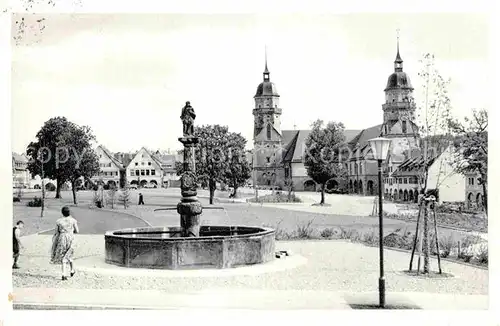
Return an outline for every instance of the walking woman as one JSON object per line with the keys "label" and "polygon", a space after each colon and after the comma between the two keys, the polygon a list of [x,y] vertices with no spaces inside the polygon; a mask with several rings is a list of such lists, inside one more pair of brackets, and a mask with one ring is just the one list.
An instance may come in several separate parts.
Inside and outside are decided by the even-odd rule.
{"label": "walking woman", "polygon": [[61,209],[63,217],[59,218],[56,222],[55,235],[54,233],[51,254],[51,263],[56,264],[62,264],[62,280],[68,280],[67,273],[68,264],[71,278],[75,273],[73,261],[74,246],[75,244],[74,233],[79,233],[79,231],[76,219],[70,216],[70,208],[66,206]]}

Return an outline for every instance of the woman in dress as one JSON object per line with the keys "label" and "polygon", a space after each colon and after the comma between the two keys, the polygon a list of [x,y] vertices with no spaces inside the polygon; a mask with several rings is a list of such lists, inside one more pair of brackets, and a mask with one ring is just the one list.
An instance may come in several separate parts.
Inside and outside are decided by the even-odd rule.
{"label": "woman in dress", "polygon": [[76,219],[70,216],[70,207],[64,206],[61,211],[63,216],[56,221],[55,233],[53,237],[53,241],[51,253],[51,263],[56,264],[62,264],[62,281],[67,280],[67,265],[69,264],[71,277],[75,275],[73,260],[74,247],[75,243],[74,237],[74,233],[79,233],[79,231]]}

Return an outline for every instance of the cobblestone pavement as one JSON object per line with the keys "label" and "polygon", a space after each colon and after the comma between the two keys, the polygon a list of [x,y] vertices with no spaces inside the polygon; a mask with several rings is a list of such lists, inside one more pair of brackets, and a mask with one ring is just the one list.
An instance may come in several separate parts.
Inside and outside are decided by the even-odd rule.
{"label": "cobblestone pavement", "polygon": [[[286,270],[252,275],[230,275],[223,277],[162,277],[157,274],[151,276],[138,270],[137,276],[123,276],[84,271],[78,271],[79,261],[84,262],[84,257],[93,256],[104,257],[104,238],[100,235],[79,235],[76,253],[76,263],[77,274],[67,282],[60,282],[60,268],[49,264],[49,252],[51,237],[47,235],[34,235],[23,239],[27,249],[20,257],[21,269],[13,271],[13,288],[34,288],[39,287],[52,288],[102,289],[143,290],[152,289],[176,293],[181,293],[218,288],[236,290],[311,290],[365,292],[377,291],[378,268],[378,249],[348,242],[334,241],[307,241],[277,242],[277,249],[290,250],[293,255],[299,255],[307,259],[306,263]],[[387,292],[419,292],[461,294],[488,294],[488,270],[467,266],[446,261],[442,262],[444,272],[454,274],[453,278],[436,278],[428,279],[420,277],[408,276],[402,272],[408,268],[409,253],[385,250]],[[437,270],[437,263],[433,258],[431,262],[433,270]]]}

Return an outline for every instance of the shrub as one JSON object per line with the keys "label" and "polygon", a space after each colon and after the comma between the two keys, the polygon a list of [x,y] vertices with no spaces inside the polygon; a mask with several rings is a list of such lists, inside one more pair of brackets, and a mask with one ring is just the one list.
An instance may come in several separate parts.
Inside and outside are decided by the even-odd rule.
{"label": "shrub", "polygon": [[479,251],[476,258],[478,262],[478,263],[488,265],[488,246],[487,244],[483,244],[479,247]]}
{"label": "shrub", "polygon": [[290,194],[290,197],[288,194],[284,194],[281,192],[273,194],[272,194],[259,197],[256,202],[255,198],[250,198],[249,200],[250,202],[267,203],[286,203],[290,202],[297,203],[301,202],[300,198],[295,195],[296,194]]}
{"label": "shrub", "polygon": [[441,257],[446,258],[449,256],[456,243],[451,235],[447,236],[449,237],[440,237],[439,241],[439,245],[441,253]]}
{"label": "shrub", "polygon": [[42,205],[42,199],[39,197],[35,197],[30,201],[29,201],[27,205],[30,207],[41,207]]}
{"label": "shrub", "polygon": [[46,184],[45,187],[46,190],[51,192],[56,190],[56,186],[52,183],[50,182]]}
{"label": "shrub", "polygon": [[335,233],[333,228],[327,228],[322,230],[320,235],[322,236],[320,237],[327,238],[331,238]]}
{"label": "shrub", "polygon": [[368,233],[364,233],[362,239],[363,242],[370,245],[377,245],[379,242],[379,238],[378,234],[374,231],[372,229],[372,232]]}
{"label": "shrub", "polygon": [[118,198],[118,202],[121,206],[122,204],[125,210],[129,205],[130,203],[130,193],[128,188],[124,188],[120,193],[119,197]]}
{"label": "shrub", "polygon": [[347,239],[352,241],[356,241],[360,239],[360,236],[357,230],[353,229],[347,229],[340,227],[340,231],[339,238],[348,240]]}
{"label": "shrub", "polygon": [[296,233],[298,238],[301,239],[311,239],[314,231],[312,227],[313,220],[310,220],[309,222],[303,225],[298,225]]}

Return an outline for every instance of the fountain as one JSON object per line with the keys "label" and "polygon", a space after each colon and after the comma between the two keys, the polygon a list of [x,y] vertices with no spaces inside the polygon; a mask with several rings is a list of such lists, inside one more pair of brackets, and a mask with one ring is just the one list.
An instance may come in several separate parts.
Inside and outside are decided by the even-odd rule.
{"label": "fountain", "polygon": [[[270,261],[275,257],[275,231],[269,228],[259,227],[233,226],[200,226],[200,218],[204,208],[197,198],[196,168],[195,149],[199,140],[194,134],[194,120],[196,116],[190,102],[186,102],[181,115],[183,123],[183,137],[178,139],[184,145],[183,172],[181,176],[181,200],[176,207],[163,208],[155,210],[176,210],[180,216],[180,227],[150,227],[126,229],[105,232],[105,263],[126,267],[137,268],[172,269],[217,268],[226,268],[263,263]],[[219,207],[205,207],[205,209],[222,209]]]}

